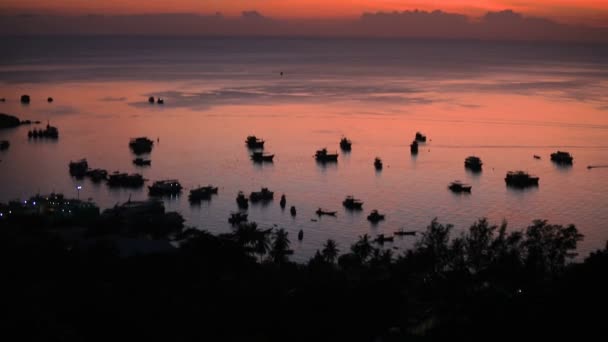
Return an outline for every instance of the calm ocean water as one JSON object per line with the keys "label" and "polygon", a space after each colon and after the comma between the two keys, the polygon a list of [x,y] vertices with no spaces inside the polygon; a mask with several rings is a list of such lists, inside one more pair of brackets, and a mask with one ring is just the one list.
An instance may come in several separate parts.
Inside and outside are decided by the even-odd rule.
{"label": "calm ocean water", "polygon": [[[389,234],[398,229],[423,230],[433,217],[456,226],[456,233],[484,215],[497,223],[506,218],[511,229],[522,229],[534,219],[542,217],[559,224],[576,224],[586,237],[580,246],[581,255],[603,246],[608,238],[608,168],[587,169],[587,165],[608,165],[608,46],[453,41],[298,39],[56,37],[52,38],[5,38],[0,59],[0,99],[0,112],[16,115],[23,119],[49,121],[61,130],[58,142],[28,141],[26,127],[0,131],[0,139],[10,139],[11,149],[0,153],[0,202],[55,191],[76,197],[76,186],[83,185],[80,198],[90,198],[105,208],[129,199],[147,199],[147,190],[115,190],[69,177],[68,161],[87,157],[90,167],[141,173],[150,181],[175,177],[187,188],[182,197],[164,200],[169,210],[177,210],[187,218],[187,224],[214,232],[229,232],[228,214],[236,209],[235,196],[240,189],[247,193],[267,186],[278,195],[272,204],[250,206],[249,217],[264,227],[281,226],[289,231],[297,261],[309,257],[328,238],[336,239],[343,251],[361,234]],[[130,137],[145,136],[161,140],[153,148],[151,168],[135,168],[127,145]],[[276,154],[274,165],[253,165],[243,140],[252,133],[266,140],[267,151]],[[321,147],[339,151],[338,141],[343,134],[354,141],[351,154],[340,154],[337,165],[318,165],[311,156]],[[526,170],[540,177],[540,187],[527,190],[507,189],[503,179],[507,170]],[[195,207],[187,201],[188,188],[211,183],[220,187],[219,195]],[[559,149],[573,153],[574,166],[564,169],[549,162],[549,154]],[[485,168],[479,176],[468,172],[462,167],[465,156],[481,156]],[[361,213],[346,213],[340,202],[351,193],[365,202]],[[423,131],[430,139],[413,159],[408,147],[416,131]],[[449,182],[458,179],[473,185],[471,195],[455,195],[446,188]],[[282,193],[299,211],[295,219],[279,207],[278,198]],[[386,221],[372,226],[365,218],[373,208],[387,215]],[[386,246],[403,250],[412,245],[414,238],[406,237]],[[338,211],[337,217],[317,217],[313,212],[319,207]],[[165,98],[165,105],[148,105],[148,95]],[[372,165],[375,156],[383,158],[384,169],[377,173]],[[33,99],[30,105],[20,105],[18,96],[28,93]],[[298,242],[295,235],[303,228],[305,240]]]}

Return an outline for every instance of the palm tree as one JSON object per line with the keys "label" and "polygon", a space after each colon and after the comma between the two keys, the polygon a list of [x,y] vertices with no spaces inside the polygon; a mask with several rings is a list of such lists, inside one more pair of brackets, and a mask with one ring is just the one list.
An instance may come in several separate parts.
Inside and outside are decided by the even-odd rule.
{"label": "palm tree", "polygon": [[284,263],[288,261],[288,255],[293,254],[293,251],[289,249],[290,245],[290,241],[288,238],[288,234],[282,227],[274,232],[272,244],[270,252],[270,256],[273,261],[278,264]]}
{"label": "palm tree", "polygon": [[261,262],[264,255],[269,251],[270,247],[270,236],[273,229],[267,229],[265,230],[259,230],[257,234],[253,243],[253,247],[254,253],[258,254]]}
{"label": "palm tree", "polygon": [[337,243],[333,240],[332,239],[328,239],[326,243],[323,246],[322,255],[325,260],[330,263],[334,263],[338,255],[339,251],[337,247]]}
{"label": "palm tree", "polygon": [[351,246],[352,253],[358,256],[362,262],[366,261],[368,257],[372,254],[374,248],[369,240],[369,236],[365,233],[363,236],[359,236],[359,240],[355,244]]}

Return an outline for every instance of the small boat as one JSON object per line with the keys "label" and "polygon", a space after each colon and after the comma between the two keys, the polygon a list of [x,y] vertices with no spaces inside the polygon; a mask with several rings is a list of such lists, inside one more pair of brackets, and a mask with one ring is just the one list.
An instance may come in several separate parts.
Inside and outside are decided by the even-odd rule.
{"label": "small boat", "polygon": [[562,165],[572,165],[573,161],[573,158],[570,153],[562,151],[558,151],[556,152],[551,154],[551,160],[556,163]]}
{"label": "small boat", "polygon": [[338,154],[336,153],[328,153],[327,149],[323,147],[323,149],[316,151],[315,158],[318,162],[323,162],[321,163],[330,162],[337,162],[338,158]]}
{"label": "small boat", "polygon": [[108,179],[108,185],[112,187],[130,187],[134,188],[143,186],[144,182],[144,177],[140,174],[135,174],[119,173],[118,171],[111,174]]}
{"label": "small boat", "polygon": [[171,179],[169,180],[165,180],[155,181],[152,185],[148,187],[149,189],[149,195],[154,196],[176,195],[182,192],[182,186],[177,180]]}
{"label": "small boat", "polygon": [[347,208],[347,209],[356,210],[361,210],[362,208],[363,202],[357,199],[356,199],[352,196],[347,196],[343,202],[343,206]]}
{"label": "small boat", "polygon": [[475,172],[479,172],[482,170],[482,166],[483,164],[480,158],[475,156],[470,156],[466,158],[464,163],[465,167],[466,168],[470,170]]}
{"label": "small boat", "polygon": [[530,175],[523,171],[509,171],[506,176],[505,179],[507,186],[522,188],[533,186],[538,186],[539,181],[539,177]]}
{"label": "small boat", "polygon": [[103,169],[90,169],[86,171],[85,176],[89,177],[92,181],[96,183],[107,179],[108,175],[107,171]]}
{"label": "small boat", "polygon": [[296,215],[296,210],[295,206],[291,206],[290,211],[292,217],[295,217]]}
{"label": "small boat", "polygon": [[380,158],[376,157],[374,162],[374,166],[376,170],[382,170],[383,166],[382,161]]}
{"label": "small boat", "polygon": [[238,196],[237,194],[236,200],[238,207],[242,209],[247,209],[249,205],[249,202],[248,197],[247,199],[242,191],[239,191]]}
{"label": "small boat", "polygon": [[37,138],[42,138],[57,139],[58,137],[58,131],[57,127],[51,126],[50,127],[50,123],[46,123],[48,124],[44,130],[38,129],[39,130],[34,129],[29,131],[28,133],[28,137],[36,139]]}
{"label": "small boat", "polygon": [[537,155],[533,155],[533,158],[536,159],[540,160],[541,158],[541,157]]}
{"label": "small boat", "polygon": [[24,104],[29,104],[30,102],[30,96],[28,95],[22,95],[20,99],[20,102]]}
{"label": "small boat", "polygon": [[415,141],[420,142],[426,142],[427,139],[426,136],[419,132],[416,132],[415,137]]}
{"label": "small boat", "polygon": [[416,154],[418,153],[418,143],[415,139],[410,145],[411,154],[415,155]]}
{"label": "small boat", "polygon": [[340,141],[340,148],[344,151],[351,151],[352,143],[350,140],[345,137],[342,137]]}
{"label": "small boat", "polygon": [[298,239],[300,242],[303,238],[303,230],[299,230],[298,235]]}
{"label": "small boat", "polygon": [[272,200],[274,196],[274,192],[268,190],[268,188],[262,188],[261,191],[257,192],[253,192],[251,193],[249,199],[252,201],[250,202],[267,201]]}
{"label": "small boat", "polygon": [[252,156],[251,154],[251,159],[255,162],[273,162],[274,154],[272,155],[265,154],[262,152],[253,152]]}
{"label": "small boat", "polygon": [[164,104],[164,99],[160,98],[157,99],[157,104]]}
{"label": "small boat", "polygon": [[74,161],[70,161],[69,166],[69,171],[71,176],[78,178],[84,178],[88,169],[88,163],[86,159],[80,159],[82,160]]}
{"label": "small boat", "polygon": [[385,215],[381,214],[376,210],[372,210],[372,211],[367,217],[368,220],[373,223],[376,223],[385,219]]}
{"label": "small boat", "polygon": [[452,192],[459,193],[465,192],[470,193],[471,191],[472,186],[465,184],[457,180],[451,183],[450,183],[448,187]]}
{"label": "small boat", "polygon": [[148,101],[150,104],[154,104],[155,100],[156,99],[152,96],[150,96],[148,100]]}
{"label": "small boat", "polygon": [[150,166],[151,164],[151,160],[147,159],[139,158],[137,158],[133,160],[133,164],[137,165],[138,166]]}
{"label": "small boat", "polygon": [[255,136],[248,136],[245,141],[248,148],[255,149],[263,149],[265,141],[260,139]]}
{"label": "small boat", "polygon": [[402,229],[401,229],[397,231],[393,233],[393,234],[397,236],[401,236],[416,235],[416,231],[406,231]]}
{"label": "small boat", "polygon": [[388,236],[388,237],[383,234],[379,234],[373,242],[377,243],[381,245],[385,243],[386,242],[392,242],[394,241],[394,237],[392,236]]}
{"label": "small boat", "polygon": [[237,213],[231,213],[229,218],[228,221],[230,223],[233,225],[237,225],[248,220],[248,214],[239,212],[235,212]]}
{"label": "small boat", "polygon": [[55,100],[51,97],[48,97],[47,100],[48,103],[51,103]]}
{"label": "small boat", "polygon": [[337,211],[328,211],[321,209],[323,208],[318,208],[316,212],[317,215],[320,216],[336,216]]}
{"label": "small boat", "polygon": [[0,151],[8,149],[10,146],[10,142],[7,140],[3,140],[1,141],[0,142]]}
{"label": "small boat", "polygon": [[138,154],[150,153],[153,147],[154,142],[146,137],[138,137],[136,138],[132,138],[129,143],[129,146],[133,152],[133,153]]}
{"label": "small boat", "polygon": [[200,187],[193,189],[190,190],[189,199],[192,202],[210,199],[213,194],[217,194],[218,192],[218,188],[210,185],[206,186]]}
{"label": "small boat", "polygon": [[280,207],[283,209],[285,208],[286,204],[286,198],[284,194],[281,197],[280,203]]}

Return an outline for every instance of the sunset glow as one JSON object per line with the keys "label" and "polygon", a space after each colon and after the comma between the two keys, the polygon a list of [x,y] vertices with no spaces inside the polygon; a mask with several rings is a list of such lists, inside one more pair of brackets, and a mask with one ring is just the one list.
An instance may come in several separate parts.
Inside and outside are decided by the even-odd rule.
{"label": "sunset glow", "polygon": [[88,1],[70,0],[43,1],[37,0],[4,0],[0,6],[0,12],[9,14],[22,13],[85,14],[131,14],[154,13],[186,13],[209,14],[219,12],[227,16],[238,16],[244,10],[256,10],[268,16],[279,18],[341,18],[356,17],[365,12],[410,10],[414,9],[429,10],[441,10],[466,14],[472,16],[478,16],[488,11],[509,9],[529,15],[546,17],[561,21],[603,26],[608,25],[608,2],[601,0],[548,0],[526,1],[498,0],[433,0],[429,1],[413,0],[400,1],[396,0],[335,0],[330,2],[322,0],[259,0],[254,2],[246,0],[219,1],[215,0],[177,0],[169,2],[162,0],[141,1],[137,0],[92,0]]}

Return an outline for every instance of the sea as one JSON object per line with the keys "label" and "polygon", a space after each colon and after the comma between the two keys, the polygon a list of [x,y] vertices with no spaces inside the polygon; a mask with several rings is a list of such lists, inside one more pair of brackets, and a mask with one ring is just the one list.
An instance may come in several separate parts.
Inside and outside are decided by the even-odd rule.
{"label": "sea", "polygon": [[[422,232],[435,217],[441,223],[454,225],[452,236],[457,236],[479,218],[486,217],[497,225],[506,219],[510,230],[523,230],[537,218],[557,224],[574,224],[585,237],[579,245],[580,258],[605,245],[608,238],[608,166],[608,139],[608,46],[563,43],[474,41],[458,40],[293,38],[86,36],[32,36],[28,37],[3,37],[0,72],[0,112],[38,121],[42,124],[0,131],[0,140],[10,140],[10,149],[0,152],[0,202],[54,192],[96,202],[103,210],[130,200],[147,200],[149,189],[117,189],[70,177],[68,163],[85,157],[92,168],[143,174],[149,186],[155,180],[176,179],[185,187],[181,196],[163,199],[167,210],[180,212],[190,226],[216,233],[231,232],[228,216],[237,209],[235,199],[239,190],[248,194],[266,187],[275,193],[274,202],[249,205],[248,218],[263,228],[286,228],[296,261],[306,261],[328,239],[334,239],[343,253],[361,236],[391,235],[401,229]],[[155,141],[150,167],[135,167],[128,140],[145,135]],[[507,187],[504,179],[507,171],[523,170],[540,177],[539,187],[516,189]],[[244,142],[250,134],[265,140],[265,152],[275,155],[273,163],[254,164]],[[189,189],[208,184],[219,186],[219,194],[194,206],[188,200]],[[28,138],[27,130],[48,124],[58,127],[60,137],[56,141]],[[412,247],[418,237],[404,236],[384,245],[398,254]],[[322,147],[339,154],[337,163],[319,164],[312,156]],[[569,151],[574,158],[573,166],[563,167],[550,161],[551,152]],[[464,158],[475,155],[483,159],[483,172],[474,174],[464,168]],[[362,211],[346,211],[341,202],[350,194],[364,202]],[[455,194],[446,187],[455,179],[472,185],[471,194]],[[428,137],[416,156],[410,154],[410,145],[417,131]],[[375,208],[387,218],[373,225],[365,217]],[[340,151],[339,142],[343,136],[353,140],[351,153]],[[335,217],[315,215],[317,208],[338,212]],[[383,160],[384,168],[378,172],[372,163],[377,156]],[[147,103],[149,96],[165,99],[163,105]],[[19,103],[21,94],[30,94],[31,104]],[[286,194],[287,209],[279,207],[280,195]],[[298,210],[294,218],[288,211],[292,205]],[[300,242],[296,236],[301,229],[305,235]]]}

